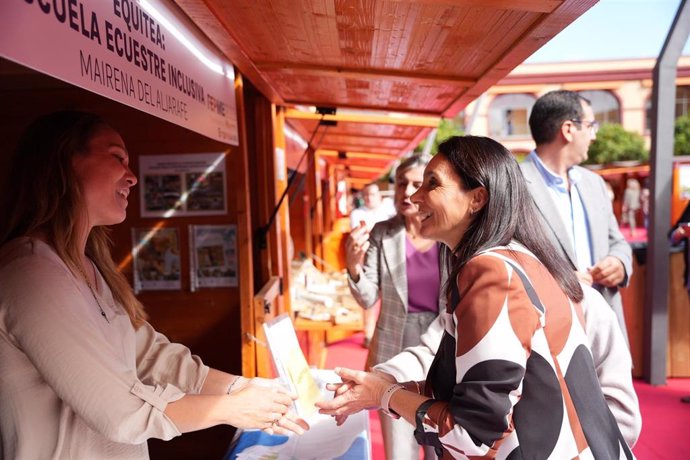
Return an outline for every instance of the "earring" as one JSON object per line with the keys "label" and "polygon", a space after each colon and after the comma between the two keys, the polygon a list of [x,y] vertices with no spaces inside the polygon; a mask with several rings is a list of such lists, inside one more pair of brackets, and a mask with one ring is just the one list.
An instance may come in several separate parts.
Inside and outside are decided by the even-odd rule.
{"label": "earring", "polygon": [[469,212],[471,216],[472,215],[475,213],[475,210],[471,208],[470,208]]}

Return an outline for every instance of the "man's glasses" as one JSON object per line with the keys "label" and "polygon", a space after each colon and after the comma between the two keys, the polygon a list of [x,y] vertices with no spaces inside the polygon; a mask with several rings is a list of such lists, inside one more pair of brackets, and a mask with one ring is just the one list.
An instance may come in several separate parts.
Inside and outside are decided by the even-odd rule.
{"label": "man's glasses", "polygon": [[589,121],[587,120],[573,119],[569,121],[571,121],[576,124],[583,125],[590,130],[591,134],[595,136],[599,129],[599,122],[595,120]]}

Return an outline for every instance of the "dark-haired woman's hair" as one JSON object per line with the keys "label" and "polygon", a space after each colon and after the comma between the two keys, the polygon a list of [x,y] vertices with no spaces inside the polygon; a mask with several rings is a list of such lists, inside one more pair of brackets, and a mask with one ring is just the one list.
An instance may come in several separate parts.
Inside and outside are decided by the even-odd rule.
{"label": "dark-haired woman's hair", "polygon": [[[109,126],[100,118],[93,114],[76,111],[61,111],[39,118],[27,128],[18,144],[11,164],[9,180],[3,195],[5,200],[0,219],[0,247],[16,237],[42,235],[76,276],[81,277],[79,270],[83,270],[78,239],[80,230],[77,226],[85,222],[85,208],[82,190],[73,170],[73,157],[87,153],[90,140],[99,130]],[[89,233],[85,254],[93,260],[112,291],[114,297],[127,312],[133,325],[138,328],[146,319],[142,305],[136,298],[127,280],[117,269],[110,254],[110,240],[107,227],[96,227]]]}
{"label": "dark-haired woman's hair", "polygon": [[[573,269],[553,246],[549,239],[543,226],[516,160],[508,150],[499,143],[489,138],[474,136],[456,136],[448,139],[439,145],[438,153],[449,161],[467,189],[473,189],[480,186],[484,187],[488,196],[486,204],[476,213],[462,239],[454,250],[455,258],[449,280],[455,280],[462,267],[477,253],[494,247],[507,245],[513,240],[522,244],[540,260],[556,280],[569,298],[577,303],[583,299],[583,292]],[[449,294],[452,286],[449,281],[447,288]]]}

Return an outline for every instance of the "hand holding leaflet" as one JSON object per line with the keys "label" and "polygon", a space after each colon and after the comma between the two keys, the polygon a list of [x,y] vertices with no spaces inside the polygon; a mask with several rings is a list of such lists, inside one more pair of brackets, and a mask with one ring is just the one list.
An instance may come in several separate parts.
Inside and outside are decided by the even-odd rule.
{"label": "hand holding leaflet", "polygon": [[287,314],[283,314],[271,321],[264,323],[264,330],[279,379],[287,385],[291,391],[299,396],[295,403],[297,415],[306,418],[316,411],[315,403],[321,398],[321,392],[312,375],[306,360],[299,345],[292,322]]}

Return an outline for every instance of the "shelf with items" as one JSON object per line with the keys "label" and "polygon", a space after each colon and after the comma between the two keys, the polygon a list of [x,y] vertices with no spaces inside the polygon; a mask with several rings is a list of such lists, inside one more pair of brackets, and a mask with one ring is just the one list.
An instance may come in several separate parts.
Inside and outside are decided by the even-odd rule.
{"label": "shelf with items", "polygon": [[311,260],[307,259],[300,261],[293,261],[292,266],[291,301],[292,311],[296,319],[301,318],[305,320],[320,321],[330,321],[333,325],[348,324],[361,328],[362,320],[362,311],[350,292],[347,282],[347,275],[345,271],[324,273],[315,268]]}
{"label": "shelf with items", "polygon": [[309,364],[321,368],[325,365],[326,351],[328,342],[346,337],[363,329],[363,318],[361,309],[350,292],[347,281],[347,275],[345,271],[323,273],[316,268],[310,259],[292,262],[291,302],[295,328],[305,355]]}

